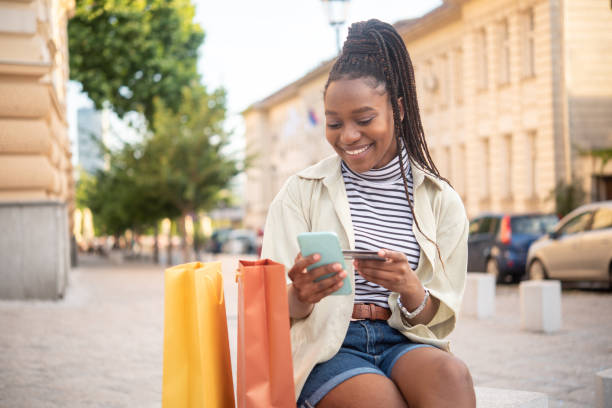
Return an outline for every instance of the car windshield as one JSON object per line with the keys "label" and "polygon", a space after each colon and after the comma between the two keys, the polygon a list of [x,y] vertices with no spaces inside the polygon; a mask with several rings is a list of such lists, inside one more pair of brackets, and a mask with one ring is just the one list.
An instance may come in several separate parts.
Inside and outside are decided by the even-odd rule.
{"label": "car windshield", "polygon": [[513,217],[511,221],[511,228],[513,233],[539,235],[547,233],[552,231],[559,220],[555,215],[543,215],[541,216],[527,216]]}

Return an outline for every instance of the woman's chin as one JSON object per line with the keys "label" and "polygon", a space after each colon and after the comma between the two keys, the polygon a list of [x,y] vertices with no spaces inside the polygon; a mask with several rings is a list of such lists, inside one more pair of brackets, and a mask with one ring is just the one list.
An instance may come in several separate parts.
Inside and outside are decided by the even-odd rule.
{"label": "woman's chin", "polygon": [[363,173],[369,171],[374,166],[366,160],[360,159],[356,159],[349,157],[344,156],[343,159],[344,161],[353,172],[359,173]]}

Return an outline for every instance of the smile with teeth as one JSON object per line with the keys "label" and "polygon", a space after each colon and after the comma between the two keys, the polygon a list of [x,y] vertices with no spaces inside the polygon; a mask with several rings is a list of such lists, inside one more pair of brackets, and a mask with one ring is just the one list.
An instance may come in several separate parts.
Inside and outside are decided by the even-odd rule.
{"label": "smile with teeth", "polygon": [[354,156],[358,155],[364,152],[369,149],[372,145],[371,143],[370,145],[368,145],[359,149],[353,150],[348,150],[344,149],[345,153],[349,155]]}

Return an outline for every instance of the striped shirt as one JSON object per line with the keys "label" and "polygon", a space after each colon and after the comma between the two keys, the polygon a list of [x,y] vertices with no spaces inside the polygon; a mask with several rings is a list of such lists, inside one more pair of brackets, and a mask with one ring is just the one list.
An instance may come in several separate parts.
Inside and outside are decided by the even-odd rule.
{"label": "striped shirt", "polygon": [[[420,253],[420,247],[416,240],[412,229],[413,223],[412,215],[406,195],[398,157],[394,157],[390,163],[380,169],[372,169],[363,173],[355,173],[342,161],[342,172],[349,203],[355,239],[355,249],[370,250],[388,249],[394,251],[403,252],[407,257],[411,268],[415,270],[418,264]],[[387,300],[391,292],[385,288],[365,279],[356,272],[355,277],[355,303],[370,303],[389,308]],[[412,175],[406,151],[403,150],[403,162],[406,173],[410,200],[413,204],[413,190]]]}

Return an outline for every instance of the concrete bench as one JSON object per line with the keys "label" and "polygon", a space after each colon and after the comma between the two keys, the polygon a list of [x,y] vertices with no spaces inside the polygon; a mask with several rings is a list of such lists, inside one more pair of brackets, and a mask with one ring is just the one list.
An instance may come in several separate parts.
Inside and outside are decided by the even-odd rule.
{"label": "concrete bench", "polygon": [[519,286],[521,325],[523,330],[551,333],[558,331],[561,327],[561,286],[560,281],[540,280],[522,281]]}
{"label": "concrete bench", "polygon": [[495,291],[496,285],[494,276],[484,273],[468,273],[462,307],[462,315],[480,319],[484,318],[491,317],[495,314]]}
{"label": "concrete bench", "polygon": [[598,372],[595,376],[596,406],[598,408],[612,408],[612,368],[602,371]]}
{"label": "concrete bench", "polygon": [[542,393],[484,387],[475,387],[476,398],[477,402],[477,408],[548,408],[548,399],[547,395]]}

